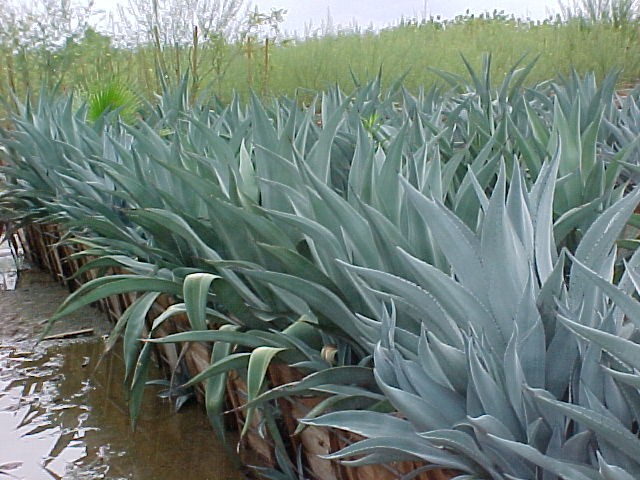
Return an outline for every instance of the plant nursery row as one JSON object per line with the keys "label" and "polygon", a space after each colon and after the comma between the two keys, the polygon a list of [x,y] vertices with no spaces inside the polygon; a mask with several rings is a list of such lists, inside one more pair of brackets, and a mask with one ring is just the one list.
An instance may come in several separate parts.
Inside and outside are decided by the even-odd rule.
{"label": "plant nursery row", "polygon": [[233,451],[228,428],[238,428],[243,462],[254,476],[270,479],[415,479],[630,480],[640,478],[640,255],[639,251],[640,88],[619,92],[615,71],[597,83],[595,74],[573,74],[534,84],[526,79],[534,64],[519,63],[497,80],[491,78],[490,56],[476,69],[466,62],[466,74],[439,73],[442,82],[428,89],[408,90],[399,81],[383,88],[379,77],[345,91],[336,86],[309,97],[220,101],[212,97],[190,104],[190,79],[158,93],[157,101],[124,118],[116,107],[88,116],[89,107],[69,94],[46,93],[18,104],[10,125],[0,131],[1,162],[0,219],[27,232],[30,256],[52,272],[73,291],[48,323],[63,322],[66,315],[87,304],[99,304],[114,320],[105,350],[123,350],[131,423],[135,426],[151,363],[159,360],[170,379],[175,399],[194,391],[206,409],[214,433]]}

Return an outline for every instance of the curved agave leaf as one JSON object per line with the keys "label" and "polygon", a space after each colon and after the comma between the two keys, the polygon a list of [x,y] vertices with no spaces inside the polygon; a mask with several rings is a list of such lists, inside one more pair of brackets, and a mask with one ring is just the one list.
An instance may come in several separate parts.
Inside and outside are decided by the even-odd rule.
{"label": "curved agave leaf", "polygon": [[[251,402],[257,397],[262,387],[268,367],[274,357],[279,353],[285,350],[285,348],[277,348],[264,346],[260,346],[251,352],[249,359],[247,370],[247,401]],[[251,423],[256,408],[248,408],[245,423],[241,435],[246,433]]]}
{"label": "curved agave leaf", "polygon": [[468,354],[469,355],[470,379],[469,390],[473,389],[473,393],[477,398],[484,412],[493,417],[500,420],[506,427],[513,439],[520,439],[524,437],[523,427],[519,419],[510,404],[502,388],[485,368],[480,364],[479,353],[476,349],[471,348]]}
{"label": "curved agave leaf", "polygon": [[[628,221],[635,208],[640,200],[640,189],[638,189],[611,206],[601,214],[597,218],[582,239],[575,253],[575,258],[582,264],[599,274],[603,274],[602,270],[617,238]],[[571,306],[577,308],[586,292],[582,273],[576,273],[571,275],[569,286]]]}
{"label": "curved agave leaf", "polygon": [[271,341],[263,336],[257,335],[262,332],[250,331],[237,331],[238,326],[234,329],[202,330],[201,331],[195,330],[167,335],[161,338],[155,338],[145,339],[146,342],[163,344],[166,343],[189,342],[221,342],[253,348],[262,346],[281,347],[283,343],[275,341]]}
{"label": "curved agave leaf", "polygon": [[[327,391],[323,387],[330,388],[335,391],[337,386],[348,385],[360,385],[367,388],[357,393],[364,395],[369,395],[373,398],[380,400],[384,398],[370,391],[375,387],[375,383],[372,369],[367,367],[353,366],[339,366],[312,373],[303,378],[302,380],[277,386],[261,394],[245,405],[245,408],[253,406],[271,400],[283,397],[306,393],[310,391]],[[354,389],[351,393],[356,392]]]}
{"label": "curved agave leaf", "polygon": [[329,413],[316,418],[308,418],[299,420],[306,425],[333,427],[348,430],[364,437],[371,438],[382,438],[397,435],[399,438],[415,436],[415,432],[408,421],[390,415],[377,412],[367,411],[357,411],[344,411]]}
{"label": "curved agave leaf", "polygon": [[365,346],[370,339],[363,337],[363,333],[357,328],[361,322],[357,318],[338,296],[320,285],[308,281],[300,278],[275,272],[253,271],[245,271],[246,275],[276,286],[286,290],[301,298],[311,306],[325,318],[319,325],[330,330],[342,330],[359,344]]}
{"label": "curved agave leaf", "polygon": [[97,278],[85,284],[67,298],[49,320],[48,329],[56,321],[61,318],[84,306],[88,305],[98,300],[114,295],[131,292],[158,292],[176,296],[181,294],[180,286],[176,282],[159,278],[136,275],[125,275],[124,274]]}
{"label": "curved agave leaf", "polygon": [[550,409],[577,421],[591,429],[598,435],[605,439],[614,445],[631,459],[637,459],[640,452],[640,440],[617,420],[611,415],[606,415],[578,405],[574,405],[552,399],[547,395],[538,393],[536,389],[529,390],[537,403],[541,404]]}
{"label": "curved agave leaf", "polygon": [[586,480],[600,480],[598,474],[590,469],[554,458],[543,454],[536,449],[528,445],[510,440],[508,440],[491,435],[488,436],[496,443],[539,466],[543,468],[546,472],[551,472],[565,479]]}
{"label": "curved agave leaf", "polygon": [[480,239],[457,217],[442,205],[425,197],[405,181],[402,182],[409,200],[413,203],[425,222],[429,226],[429,230],[434,237],[453,268],[454,272],[471,291],[477,294],[479,299],[483,304],[488,305],[489,300],[483,288],[485,283],[482,264],[480,262]]}
{"label": "curved agave leaf", "polygon": [[210,365],[193,377],[182,386],[185,387],[189,387],[197,384],[217,375],[224,374],[232,370],[240,370],[247,367],[251,353],[249,352],[241,352],[239,353],[232,353],[219,359],[214,363]]}
{"label": "curved agave leaf", "polygon": [[537,179],[531,190],[529,197],[530,205],[533,209],[531,216],[534,226],[534,239],[535,259],[537,271],[541,284],[544,284],[551,274],[557,257],[557,252],[554,240],[556,229],[553,223],[553,199],[558,171],[559,161],[557,157],[553,160],[543,164]]}
{"label": "curved agave leaf", "polygon": [[221,278],[219,276],[206,273],[195,273],[185,277],[183,285],[183,295],[188,317],[193,330],[207,330],[206,312],[206,308],[210,286],[214,280]]}
{"label": "curved agave leaf", "polygon": [[[350,461],[342,461],[348,465],[374,464],[388,462],[392,458],[403,460],[413,460],[418,459],[441,467],[469,473],[474,473],[482,478],[483,472],[478,466],[443,449],[430,446],[415,436],[404,436],[391,430],[389,435],[360,441],[344,448],[339,451],[329,455],[323,455],[322,458],[334,460],[355,456],[365,456],[366,462]],[[308,425],[324,426],[324,423],[307,421]],[[340,426],[334,425],[325,425],[340,428],[345,428],[342,423]]]}
{"label": "curved agave leaf", "polygon": [[606,463],[602,457],[602,456],[598,451],[598,462],[600,467],[599,471],[602,476],[603,480],[633,480],[634,477],[620,467],[614,465],[610,465]]}
{"label": "curved agave leaf", "polygon": [[[177,215],[168,211],[156,209],[149,209],[136,211],[134,216],[131,212],[130,214],[139,221],[146,219],[162,226],[187,241],[192,245],[197,246],[202,255],[206,258],[217,260],[221,260],[220,255],[201,240],[186,221]],[[221,268],[220,273],[228,282],[232,283],[235,289],[249,302],[259,308],[264,309],[268,309],[267,305],[253,293],[243,281],[233,272]]]}
{"label": "curved agave leaf", "polygon": [[481,260],[485,276],[485,282],[489,282],[489,290],[485,287],[484,291],[498,291],[500,295],[488,295],[493,315],[499,323],[501,331],[508,332],[527,281],[531,259],[525,250],[523,244],[518,238],[508,217],[505,204],[506,182],[504,167],[502,164],[495,188],[490,200],[489,207],[482,225],[480,237],[480,254],[477,258]]}
{"label": "curved agave leaf", "polygon": [[[227,372],[222,372],[217,375],[209,377],[204,383],[205,393],[205,405],[208,418],[211,425],[215,433],[223,445],[226,445],[226,439],[224,422],[222,417],[224,412],[226,397],[226,390]],[[211,358],[210,363],[213,365],[232,354],[233,343],[217,340],[212,349]],[[232,333],[239,327],[231,325],[222,325],[219,331],[223,333]]]}
{"label": "curved agave leaf", "polygon": [[148,370],[151,359],[151,343],[143,345],[137,360],[129,393],[128,403],[129,409],[129,414],[131,421],[131,427],[135,430],[138,416],[146,384]]}
{"label": "curved agave leaf", "polygon": [[455,408],[455,404],[438,403],[442,398],[434,397],[424,398],[402,385],[390,357],[390,352],[378,346],[375,353],[375,368],[374,372],[378,385],[391,404],[401,412],[415,427],[419,431],[426,431],[445,428],[461,419],[459,408]]}
{"label": "curved agave leaf", "polygon": [[[418,310],[423,317],[421,321],[426,322],[428,330],[435,332],[449,344],[458,348],[462,346],[461,328],[454,323],[440,302],[441,297],[436,297],[430,292],[404,279],[376,270],[352,266],[344,264],[346,268],[355,272],[364,279],[369,281],[402,299]],[[456,316],[453,320],[463,323],[463,327],[467,327],[467,317]],[[454,303],[449,301],[447,307]],[[417,326],[416,330],[421,327]]]}
{"label": "curved agave leaf", "polygon": [[[586,266],[577,259],[568,254],[573,261],[572,264],[576,271],[581,273],[586,279],[586,280],[599,288],[615,303],[616,307],[622,310],[625,314],[627,319],[635,323],[638,328],[640,328],[640,304],[625,292],[614,285],[597,273]],[[629,275],[633,275],[632,270],[627,270]]]}
{"label": "curved agave leaf", "polygon": [[487,456],[479,449],[477,444],[471,436],[462,431],[446,429],[447,430],[435,430],[423,433],[419,433],[419,436],[428,440],[430,444],[440,448],[446,448],[450,450],[463,453],[465,457],[475,461],[482,470],[486,471],[489,476],[493,478],[500,478],[500,474],[495,470]]}
{"label": "curved agave leaf", "polygon": [[123,343],[125,368],[125,380],[131,372],[141,347],[139,340],[145,327],[146,317],[155,301],[160,294],[159,292],[148,292],[138,299],[127,312]]}
{"label": "curved agave leaf", "polygon": [[619,359],[621,361],[636,369],[640,367],[640,345],[617,335],[611,334],[595,328],[589,327],[573,321],[559,314],[557,319],[581,337],[595,343],[600,347]]}

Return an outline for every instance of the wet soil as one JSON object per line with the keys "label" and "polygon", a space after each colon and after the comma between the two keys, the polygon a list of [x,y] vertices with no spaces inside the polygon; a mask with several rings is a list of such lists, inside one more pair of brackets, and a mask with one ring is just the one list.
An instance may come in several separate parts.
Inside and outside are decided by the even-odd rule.
{"label": "wet soil", "polygon": [[[69,340],[44,341],[37,345],[34,340],[42,329],[42,325],[66,297],[67,292],[52,281],[47,274],[35,272],[22,272],[16,291],[0,291],[0,478],[9,478],[6,473],[28,480],[53,479],[120,479],[161,480],[165,479],[222,480],[241,478],[229,455],[217,442],[199,404],[188,404],[175,414],[173,402],[157,397],[158,387],[148,386],[136,432],[131,431],[123,384],[123,364],[118,352],[107,355],[99,362],[104,350],[103,336],[110,330],[110,326],[97,309],[86,308],[53,326],[52,334],[92,328],[94,332],[91,336]],[[150,376],[161,377],[157,371]]]}

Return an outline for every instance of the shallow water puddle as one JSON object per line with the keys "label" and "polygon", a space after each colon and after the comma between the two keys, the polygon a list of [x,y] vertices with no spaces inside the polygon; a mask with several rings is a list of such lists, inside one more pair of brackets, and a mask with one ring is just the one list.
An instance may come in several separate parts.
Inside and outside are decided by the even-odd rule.
{"label": "shallow water puddle", "polygon": [[[195,404],[187,405],[174,414],[171,403],[156,396],[158,387],[148,387],[136,432],[131,431],[122,383],[123,365],[118,353],[109,355],[97,366],[104,343],[99,339],[46,342],[37,347],[22,338],[11,339],[0,333],[0,478],[11,478],[6,473],[25,480],[56,479],[124,479],[157,480],[181,478],[199,480],[216,480],[239,479],[240,475],[221,446],[217,443],[201,407]],[[8,304],[6,295],[18,294],[20,288],[15,292],[3,292],[0,296],[0,323],[6,316]],[[31,284],[32,301],[34,292],[41,286]],[[37,297],[33,303],[37,309]]]}
{"label": "shallow water puddle", "polygon": [[0,352],[0,426],[0,465],[23,462],[21,466],[8,471],[16,476],[31,479],[64,477],[68,466],[86,456],[86,447],[79,441],[86,433],[87,407],[82,400],[90,388],[86,383],[74,394],[67,398],[62,397],[62,389],[67,379],[60,373],[64,361],[61,353],[48,353],[42,349],[37,352],[26,352],[19,348],[1,347]]}

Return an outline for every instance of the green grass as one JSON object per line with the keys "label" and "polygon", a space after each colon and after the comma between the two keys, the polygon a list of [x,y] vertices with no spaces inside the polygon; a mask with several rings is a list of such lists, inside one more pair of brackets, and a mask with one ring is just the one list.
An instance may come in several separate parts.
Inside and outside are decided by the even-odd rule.
{"label": "green grass", "polygon": [[382,66],[383,82],[387,83],[406,73],[405,86],[411,90],[430,85],[438,78],[433,69],[463,74],[462,54],[474,64],[479,64],[482,53],[491,52],[494,79],[498,80],[525,53],[529,59],[539,58],[528,80],[536,83],[574,69],[581,73],[593,70],[600,80],[610,69],[622,69],[621,82],[636,83],[640,77],[640,24],[637,20],[621,29],[610,22],[591,23],[577,18],[569,21],[523,22],[500,15],[492,17],[462,16],[451,22],[430,21],[403,25],[377,32],[346,33],[269,45],[267,67],[264,44],[255,41],[251,44],[197,45],[195,57],[193,47],[164,47],[163,51],[144,45],[126,49],[113,47],[111,40],[91,31],[83,40],[53,52],[23,49],[11,54],[8,46],[0,46],[0,55],[5,58],[0,64],[0,95],[13,90],[22,96],[44,84],[48,87],[59,83],[62,89],[75,88],[85,92],[106,79],[115,79],[148,98],[161,87],[157,65],[164,66],[164,82],[175,83],[189,68],[192,73],[195,58],[195,85],[200,92],[213,92],[224,100],[229,98],[234,90],[245,96],[252,89],[262,94],[291,95],[298,91],[316,92],[332,84],[338,84],[347,91],[353,87],[353,75],[360,80],[373,77]]}
{"label": "green grass", "polygon": [[499,78],[525,53],[531,58],[540,57],[530,79],[537,82],[553,77],[558,73],[566,74],[572,67],[581,72],[593,70],[600,78],[613,68],[624,68],[623,79],[633,81],[640,78],[640,49],[636,32],[616,30],[608,25],[583,26],[578,22],[559,25],[530,25],[504,21],[475,19],[448,25],[444,28],[434,23],[401,27],[375,34],[351,35],[311,40],[290,48],[282,47],[275,51],[272,58],[271,87],[276,94],[293,91],[297,86],[317,90],[325,87],[328,82],[347,86],[351,84],[350,68],[360,78],[373,75],[382,65],[383,79],[389,82],[408,70],[405,86],[413,90],[437,80],[431,69],[439,69],[462,74],[464,67],[459,57],[460,53],[474,63],[479,63],[482,53],[491,51],[495,78]]}

